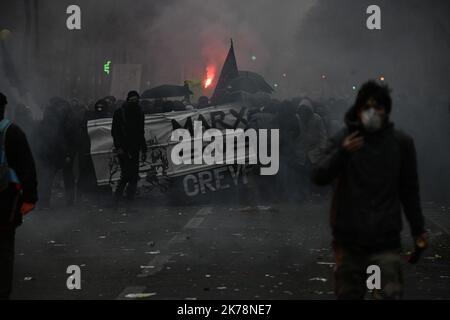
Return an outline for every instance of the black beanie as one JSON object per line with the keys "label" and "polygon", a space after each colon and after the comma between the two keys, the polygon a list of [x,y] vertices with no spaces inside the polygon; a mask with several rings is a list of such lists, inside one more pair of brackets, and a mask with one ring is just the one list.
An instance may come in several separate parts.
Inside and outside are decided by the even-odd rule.
{"label": "black beanie", "polygon": [[127,101],[134,97],[137,97],[139,99],[140,97],[137,91],[130,91],[127,96]]}

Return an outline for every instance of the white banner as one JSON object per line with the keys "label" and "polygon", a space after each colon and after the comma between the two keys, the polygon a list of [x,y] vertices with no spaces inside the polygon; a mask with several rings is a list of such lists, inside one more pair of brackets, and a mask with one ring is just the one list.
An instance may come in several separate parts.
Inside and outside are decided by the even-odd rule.
{"label": "white banner", "polygon": [[[205,128],[216,128],[222,131],[229,129],[245,128],[247,121],[247,108],[234,104],[229,104],[198,110],[183,111],[151,115],[145,117],[145,136],[148,148],[147,163],[140,163],[140,176],[150,183],[155,183],[157,187],[161,187],[158,182],[161,177],[168,178],[180,176],[224,166],[225,165],[209,165],[205,164],[191,165],[184,164],[178,165],[172,164],[170,155],[172,147],[179,142],[170,142],[172,130],[183,128],[191,130],[195,121],[202,121]],[[108,185],[120,179],[120,167],[114,149],[111,131],[112,119],[100,119],[88,121],[88,132],[91,142],[91,154],[95,170],[98,185]],[[249,151],[248,157],[254,157],[257,150]]]}

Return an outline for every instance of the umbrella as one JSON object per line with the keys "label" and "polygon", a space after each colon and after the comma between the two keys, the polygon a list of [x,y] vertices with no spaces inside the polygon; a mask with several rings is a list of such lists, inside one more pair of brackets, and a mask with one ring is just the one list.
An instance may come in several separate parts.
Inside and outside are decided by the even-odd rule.
{"label": "umbrella", "polygon": [[250,75],[250,73],[232,80],[228,86],[228,92],[236,92],[241,91],[254,94],[260,92],[272,93],[274,91],[271,86],[267,84],[263,78],[260,79],[256,77]]}
{"label": "umbrella", "polygon": [[247,71],[239,71],[239,77],[245,77],[250,78],[256,81],[258,84],[263,90],[262,89],[263,92],[272,93],[274,90],[267,82],[263,76],[255,72]]}
{"label": "umbrella", "polygon": [[142,95],[141,98],[146,99],[153,99],[173,97],[179,97],[191,95],[194,94],[188,88],[184,86],[174,85],[160,85],[162,86],[155,87],[145,91]]}

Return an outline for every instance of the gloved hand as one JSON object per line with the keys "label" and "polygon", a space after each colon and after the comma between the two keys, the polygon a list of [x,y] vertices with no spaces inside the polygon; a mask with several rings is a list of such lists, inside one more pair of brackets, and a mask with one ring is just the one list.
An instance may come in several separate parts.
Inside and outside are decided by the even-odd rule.
{"label": "gloved hand", "polygon": [[364,143],[364,139],[362,136],[358,136],[360,132],[356,131],[351,134],[347,136],[344,140],[342,144],[343,149],[350,153],[358,150],[361,149]]}
{"label": "gloved hand", "polygon": [[414,250],[410,255],[408,258],[408,262],[412,264],[414,264],[418,262],[423,252],[428,246],[428,234],[425,232],[415,239],[415,246]]}
{"label": "gloved hand", "polygon": [[429,240],[427,239],[429,238],[427,233],[425,232],[419,236],[416,240],[415,242],[417,246],[424,250],[428,247]]}
{"label": "gloved hand", "polygon": [[35,204],[33,203],[24,202],[21,207],[20,211],[23,216],[24,216],[30,212],[35,208]]}

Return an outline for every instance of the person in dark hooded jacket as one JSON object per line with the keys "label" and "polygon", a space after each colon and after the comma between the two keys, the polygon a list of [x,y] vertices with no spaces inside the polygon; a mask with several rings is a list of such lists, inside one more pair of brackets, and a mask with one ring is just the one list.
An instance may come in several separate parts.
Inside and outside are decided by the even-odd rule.
{"label": "person in dark hooded jacket", "polygon": [[38,141],[37,152],[39,179],[41,181],[40,188],[41,199],[40,204],[42,209],[48,209],[50,206],[53,182],[56,175],[59,170],[63,170],[63,175],[66,204],[70,206],[74,203],[75,191],[75,180],[73,170],[73,162],[76,151],[77,141],[77,133],[73,129],[74,125],[71,125],[72,111],[69,102],[59,97],[55,97],[50,99],[49,105],[45,108],[43,118],[37,128]]}
{"label": "person in dark hooded jacket", "polygon": [[38,199],[36,171],[34,160],[26,135],[19,126],[4,117],[7,101],[7,97],[0,93],[0,179],[0,270],[0,300],[4,300],[9,299],[12,291],[14,263],[14,253],[16,228],[22,224],[22,217],[33,210]]}
{"label": "person in dark hooded jacket", "polygon": [[277,178],[277,189],[282,195],[278,198],[288,201],[297,201],[297,192],[292,191],[298,184],[298,180],[294,173],[296,172],[296,158],[293,149],[294,144],[300,133],[300,129],[298,121],[295,115],[296,107],[291,101],[285,100],[280,105],[278,114],[275,120],[274,120],[279,128],[279,145],[280,169]]}
{"label": "person in dark hooded jacket", "polygon": [[112,113],[110,111],[110,106],[111,100],[108,101],[104,99],[100,99],[95,103],[93,111],[89,111],[87,116],[89,120],[94,120],[107,118],[111,118]]}
{"label": "person in dark hooded jacket", "polygon": [[139,104],[139,95],[135,90],[128,93],[127,100],[122,107],[116,110],[113,117],[112,128],[111,132],[115,148],[117,152],[119,159],[121,171],[121,178],[115,192],[115,199],[117,203],[122,197],[126,187],[127,200],[133,200],[135,195],[139,176],[139,155],[141,151],[141,160],[145,162],[146,158],[147,148],[145,137],[145,118],[142,110]]}
{"label": "person in dark hooded jacket", "polygon": [[367,265],[379,265],[382,276],[380,290],[374,290],[375,298],[397,299],[402,297],[402,283],[400,255],[401,246],[400,235],[402,227],[402,209],[410,226],[413,239],[424,247],[428,244],[424,226],[424,218],[421,210],[415,146],[412,138],[401,131],[394,128],[394,124],[388,120],[391,109],[391,100],[389,88],[370,80],[361,87],[354,105],[347,113],[345,119],[346,127],[330,139],[324,155],[313,169],[313,181],[319,185],[334,184],[335,188],[331,211],[331,223],[334,241],[333,242],[336,257],[335,282],[335,292],[338,299],[363,299],[366,292]]}

